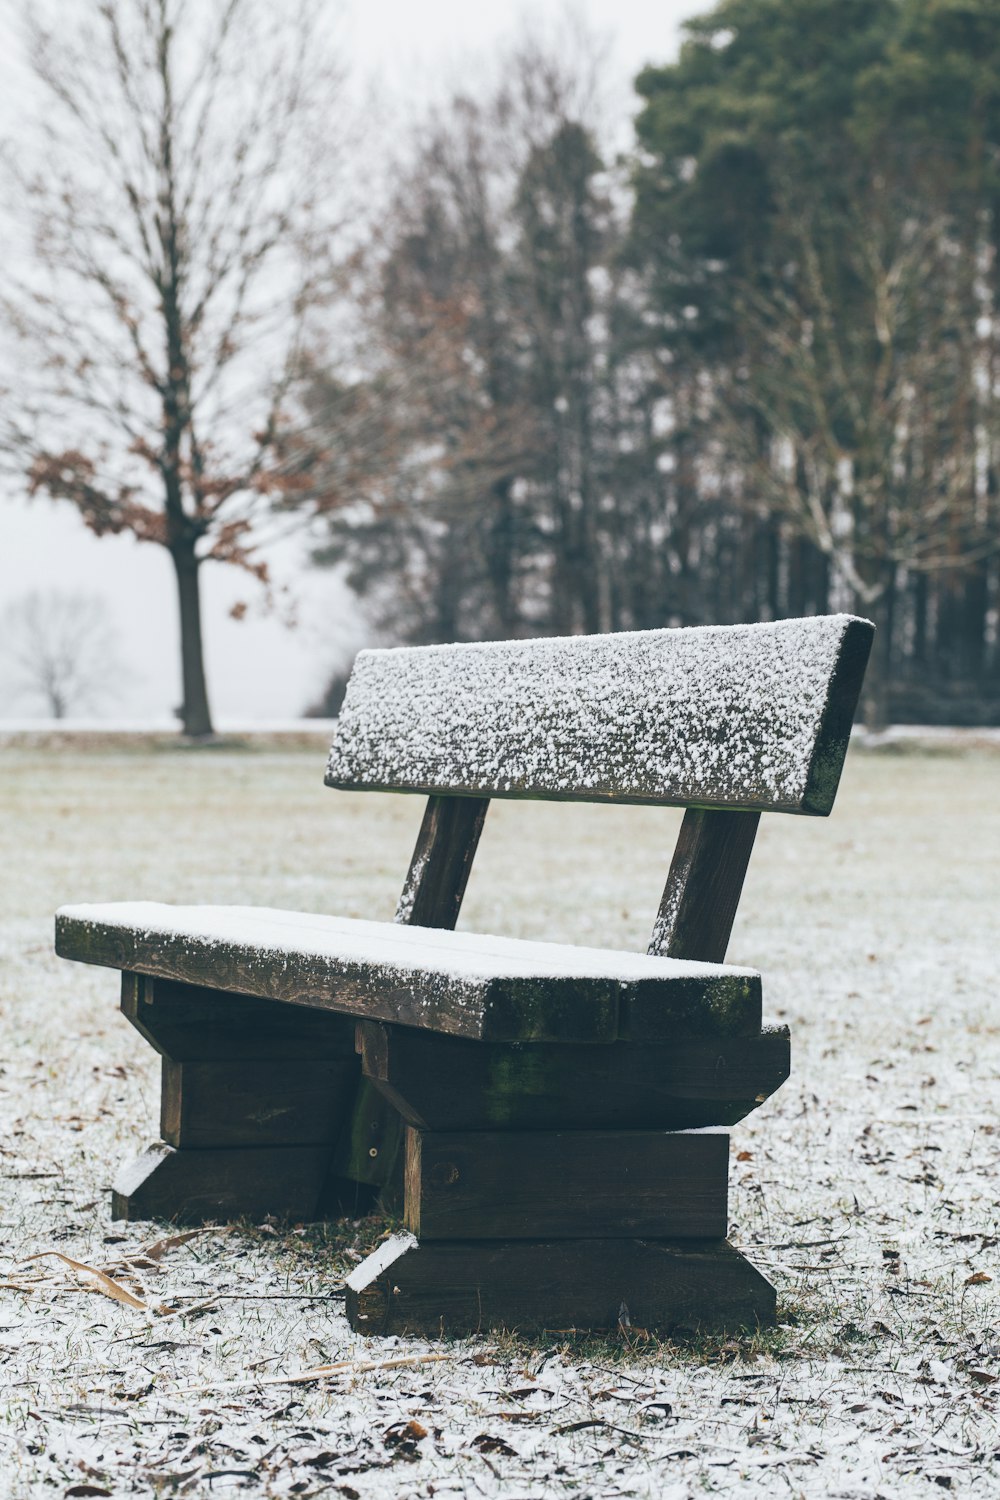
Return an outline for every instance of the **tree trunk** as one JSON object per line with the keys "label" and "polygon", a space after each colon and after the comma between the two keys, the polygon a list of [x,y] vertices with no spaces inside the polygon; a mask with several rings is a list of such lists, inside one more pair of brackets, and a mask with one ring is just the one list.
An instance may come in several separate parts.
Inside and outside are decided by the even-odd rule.
{"label": "tree trunk", "polygon": [[893,622],[894,607],[892,583],[868,612],[877,627],[864,683],[862,699],[865,726],[870,732],[877,733],[888,727],[889,713],[889,692],[891,676]]}
{"label": "tree trunk", "polygon": [[199,575],[200,562],[194,550],[194,542],[174,543],[170,548],[177,578],[180,622],[183,696],[180,712],[184,734],[195,739],[213,735],[204,668],[201,622],[200,580]]}

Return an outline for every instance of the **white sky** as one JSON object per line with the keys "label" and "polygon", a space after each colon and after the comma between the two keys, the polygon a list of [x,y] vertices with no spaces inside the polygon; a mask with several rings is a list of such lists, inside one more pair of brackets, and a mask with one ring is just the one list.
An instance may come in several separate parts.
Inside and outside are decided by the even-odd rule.
{"label": "white sky", "polygon": [[[119,696],[102,710],[118,718],[165,718],[180,699],[176,613],[171,561],[163,549],[122,538],[92,538],[69,505],[0,495],[0,607],[31,589],[83,589],[105,595],[115,622],[128,672]],[[363,628],[343,587],[328,573],[303,567],[300,550],[291,544],[270,558],[275,577],[288,586],[300,622],[294,630],[254,609],[255,585],[235,570],[212,564],[202,569],[207,668],[213,709],[218,719],[286,718],[299,714],[320,691],[332,667],[348,662],[362,641]],[[405,106],[437,91],[443,78],[454,77],[469,54],[487,53],[525,17],[533,22],[557,21],[569,8],[559,0],[534,0],[530,6],[490,0],[353,0],[347,25],[356,66],[387,99]],[[628,108],[628,81],[644,63],[674,58],[682,20],[707,7],[705,0],[591,0],[571,8],[609,41],[609,92]],[[0,718],[23,717],[32,710],[28,699],[16,697],[3,670],[0,640]],[[241,598],[251,601],[251,615],[239,624],[229,618],[228,608]]]}

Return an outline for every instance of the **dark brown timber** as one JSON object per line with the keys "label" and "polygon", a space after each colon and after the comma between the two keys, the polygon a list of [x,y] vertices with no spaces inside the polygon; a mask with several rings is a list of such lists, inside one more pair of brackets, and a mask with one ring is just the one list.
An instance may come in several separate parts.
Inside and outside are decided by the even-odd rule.
{"label": "dark brown timber", "polygon": [[358,653],[327,766],[327,784],[349,790],[388,790],[481,797],[523,797],[765,810],[823,816],[832,808],[873,628],[870,623],[841,615],[701,631],[669,630],[429,647]]}
{"label": "dark brown timber", "polygon": [[424,946],[416,930],[412,942],[386,944],[385,956],[340,957],[333,942],[328,952],[285,950],[277,960],[269,944],[265,922],[260,937],[250,938],[244,931],[227,941],[224,935],[231,908],[219,910],[220,934],[213,940],[196,931],[126,925],[65,911],[57,917],[56,944],[59,956],[173,980],[186,985],[248,995],[335,1014],[386,1020],[486,1040],[611,1041],[617,1036],[619,1001],[631,991],[663,999],[664,1007],[693,1027],[716,1031],[747,1030],[743,998],[734,994],[735,1010],[728,1008],[729,982],[725,976],[706,976],[705,984],[720,991],[705,1019],[702,993],[668,974],[653,980],[566,974],[529,977],[499,957],[474,977],[454,973],[445,960],[436,970],[424,966]]}
{"label": "dark brown timber", "polygon": [[622,990],[619,1012],[619,1039],[636,1042],[671,1043],[690,1038],[755,1037],[761,1032],[762,1002],[760,976],[747,972],[718,969],[702,975],[679,977],[667,988],[641,984]]}
{"label": "dark brown timber", "polygon": [[723,964],[758,826],[760,813],[689,808],[685,813],[648,951],[651,955]]}
{"label": "dark brown timber", "polygon": [[809,773],[803,802],[805,810],[828,816],[834,802],[875,634],[875,626],[866,620],[854,619],[847,626],[827,693]]}
{"label": "dark brown timber", "polygon": [[329,1144],[345,1116],[356,1076],[356,1068],[346,1069],[344,1063],[304,1058],[177,1062],[165,1057],[162,1064],[161,1139],[176,1148],[318,1144]]}
{"label": "dark brown timber", "polygon": [[253,1147],[229,1149],[177,1150],[159,1141],[119,1174],[112,1191],[112,1218],[125,1220],[168,1219],[181,1223],[222,1222],[240,1217],[259,1218],[268,1215],[304,1221],[316,1217],[327,1170],[328,1146]]}
{"label": "dark brown timber", "polygon": [[409,869],[396,912],[396,921],[423,927],[450,929],[455,927],[489,804],[489,798],[432,796],[428,800]]}
{"label": "dark brown timber", "polygon": [[349,1276],[346,1309],[351,1326],[361,1333],[423,1336],[466,1335],[492,1329],[531,1331],[616,1330],[625,1322],[634,1329],[718,1331],[774,1325],[776,1293],[764,1277],[725,1241],[595,1240],[417,1243],[408,1235],[398,1237],[377,1275],[367,1262]]}
{"label": "dark brown timber", "polygon": [[756,1036],[637,1044],[625,1042],[583,1047],[573,1044],[483,1044],[375,1022],[360,1022],[357,1031],[363,1070],[410,1124],[428,1130],[681,1129],[732,1124],[751,1112],[787,1079],[791,1065],[788,1027],[770,1026]]}
{"label": "dark brown timber", "polygon": [[[56,917],[58,954],[123,970],[122,1010],[163,1057],[162,1135],[114,1185],[114,1215],[191,1222],[268,1214],[296,1219],[401,1207],[408,1230],[385,1241],[347,1277],[347,1317],[363,1334],[462,1335],[487,1330],[710,1330],[774,1324],[774,1288],[727,1243],[727,1126],[749,1113],[779,1086],[790,1070],[788,1029],[762,1026],[760,975],[723,965],[762,810],[823,817],[833,806],[871,641],[870,623],[839,616],[696,631],[661,631],[359,653],[327,765],[329,786],[429,794],[394,924],[230,907],[65,907]],[[530,945],[454,931],[492,796],[675,805],[686,811],[646,959]]]}
{"label": "dark brown timber", "polygon": [[330,1171],[334,1176],[382,1190],[382,1206],[387,1212],[396,1213],[402,1210],[404,1124],[393,1102],[366,1078],[361,1078],[352,1097],[350,1107],[331,1156]]}
{"label": "dark brown timber", "polygon": [[[455,928],[488,808],[489,798],[429,797],[395,916],[396,923],[447,930]],[[397,1213],[403,1204],[404,1124],[392,1099],[364,1078],[359,1084],[347,1124],[342,1130],[333,1154],[331,1169],[336,1175],[380,1188],[383,1209]]]}
{"label": "dark brown timber", "polygon": [[405,1226],[422,1240],[578,1239],[635,1237],[724,1239],[727,1229],[728,1134],[723,1131],[685,1132],[618,1131],[424,1132],[407,1129]]}
{"label": "dark brown timber", "polygon": [[[122,975],[122,1012],[162,1056],[161,1134],[164,1138],[121,1174],[113,1195],[113,1215],[123,1219],[167,1218],[187,1222],[269,1214],[305,1219],[320,1213],[329,1154],[354,1096],[358,1074],[352,1022],[346,1017],[126,972]],[[326,1196],[332,1212],[354,1199],[354,1185],[327,1183]]]}
{"label": "dark brown timber", "polygon": [[121,1008],[124,1015],[155,1050],[175,1061],[287,1060],[292,1059],[339,1061],[350,1072],[355,1049],[354,1019],[327,1011],[286,1005],[278,1001],[252,997],[130,972],[121,973]]}

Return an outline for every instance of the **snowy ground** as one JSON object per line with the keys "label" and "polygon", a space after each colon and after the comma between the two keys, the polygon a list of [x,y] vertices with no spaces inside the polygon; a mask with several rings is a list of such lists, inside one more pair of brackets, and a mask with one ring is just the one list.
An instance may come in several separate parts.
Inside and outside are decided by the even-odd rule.
{"label": "snowy ground", "polygon": [[[323,752],[179,751],[12,745],[0,751],[0,1223],[3,1229],[0,1305],[0,1495],[48,1495],[645,1496],[724,1494],[860,1497],[1000,1492],[998,1182],[1000,758],[994,753],[854,753],[831,820],[765,819],[730,956],[764,969],[766,1011],[792,1024],[793,1080],[734,1134],[732,1236],[779,1286],[779,1331],[683,1348],[642,1340],[373,1344],[354,1338],[342,1314],[341,1278],[377,1227],[245,1225],[169,1245],[169,1227],[113,1225],[106,1191],[116,1165],[156,1135],[156,1060],[116,1012],[116,975],[58,962],[51,956],[51,912],[61,901],[133,898],[254,903],[390,917],[420,816],[416,799],[346,797],[321,788]],[[498,804],[491,810],[462,925],[523,936],[644,946],[668,861],[676,815],[653,810]],[[389,1360],[433,1354],[444,1358],[290,1384],[288,1374],[334,1360]],[[51,1253],[105,1268],[156,1311],[118,1305]]]}

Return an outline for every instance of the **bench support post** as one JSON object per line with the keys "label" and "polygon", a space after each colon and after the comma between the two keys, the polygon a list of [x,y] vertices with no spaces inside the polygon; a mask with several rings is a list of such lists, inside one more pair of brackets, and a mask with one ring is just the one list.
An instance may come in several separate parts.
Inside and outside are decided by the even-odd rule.
{"label": "bench support post", "polygon": [[760,818],[759,812],[690,808],[686,810],[648,950],[651,955],[716,963],[724,961]]}
{"label": "bench support post", "polygon": [[347,1282],[347,1316],[354,1330],[372,1335],[463,1336],[493,1330],[563,1333],[579,1331],[650,1330],[726,1331],[775,1324],[775,1292],[765,1278],[725,1241],[615,1239],[419,1242],[409,1233],[397,1236],[354,1270]]}
{"label": "bench support post", "polygon": [[[270,1215],[306,1221],[341,1208],[350,1213],[358,1202],[355,1184],[335,1180],[331,1173],[331,1151],[355,1091],[358,1067],[353,1045],[353,1024],[343,1016],[123,972],[121,1010],[162,1056],[161,1139],[116,1178],[112,1199],[113,1218],[129,1220],[159,1218],[188,1223]],[[367,1209],[371,1195],[362,1193],[361,1209]]]}
{"label": "bench support post", "polygon": [[728,1133],[702,1126],[741,1119],[786,1079],[789,1035],[784,1027],[747,1037],[686,1040],[671,1044],[486,1044],[365,1021],[357,1029],[364,1076],[406,1120],[404,1235],[379,1248],[348,1279],[347,1314],[358,1332],[430,1336],[467,1334],[490,1328],[529,1330],[656,1328],[720,1329],[773,1324],[776,1298],[768,1282],[727,1241]]}
{"label": "bench support post", "polygon": [[[453,930],[456,925],[489,804],[489,798],[429,796],[395,916],[395,922],[424,927]],[[341,1176],[368,1183],[378,1190],[380,1206],[387,1212],[399,1212],[403,1202],[403,1121],[394,1108],[391,1098],[362,1078],[334,1154],[335,1169]]]}

